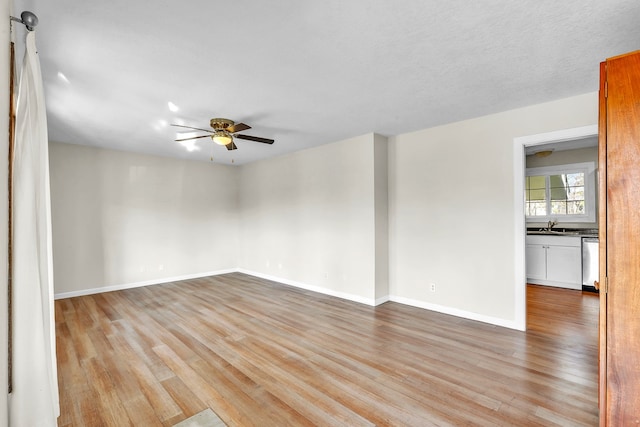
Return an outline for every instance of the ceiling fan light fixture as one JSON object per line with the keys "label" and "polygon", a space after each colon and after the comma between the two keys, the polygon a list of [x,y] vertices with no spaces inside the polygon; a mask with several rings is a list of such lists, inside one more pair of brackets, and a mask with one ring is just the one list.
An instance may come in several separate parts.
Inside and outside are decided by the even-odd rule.
{"label": "ceiling fan light fixture", "polygon": [[213,134],[212,138],[215,143],[219,145],[227,145],[232,142],[232,137],[228,132],[224,131],[217,131]]}

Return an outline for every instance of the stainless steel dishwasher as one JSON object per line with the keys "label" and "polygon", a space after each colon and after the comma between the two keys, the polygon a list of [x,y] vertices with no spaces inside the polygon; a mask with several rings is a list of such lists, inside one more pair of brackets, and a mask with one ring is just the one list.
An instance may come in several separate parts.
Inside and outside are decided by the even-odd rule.
{"label": "stainless steel dishwasher", "polygon": [[599,281],[599,239],[596,237],[582,237],[582,287],[583,291],[598,292],[594,285],[594,281]]}

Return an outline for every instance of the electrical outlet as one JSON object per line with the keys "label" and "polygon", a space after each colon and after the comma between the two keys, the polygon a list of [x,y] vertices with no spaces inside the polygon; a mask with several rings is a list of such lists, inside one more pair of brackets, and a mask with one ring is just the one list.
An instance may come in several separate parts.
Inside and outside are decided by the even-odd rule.
{"label": "electrical outlet", "polygon": [[436,284],[434,283],[430,283],[430,291],[432,292],[436,292]]}

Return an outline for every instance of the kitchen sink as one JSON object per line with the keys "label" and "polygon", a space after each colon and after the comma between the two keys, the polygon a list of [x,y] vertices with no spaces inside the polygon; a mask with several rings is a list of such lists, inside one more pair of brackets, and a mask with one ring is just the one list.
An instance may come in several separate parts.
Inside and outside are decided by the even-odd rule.
{"label": "kitchen sink", "polygon": [[580,232],[576,231],[564,231],[544,230],[540,230],[538,231],[528,231],[527,234],[534,235],[580,235]]}

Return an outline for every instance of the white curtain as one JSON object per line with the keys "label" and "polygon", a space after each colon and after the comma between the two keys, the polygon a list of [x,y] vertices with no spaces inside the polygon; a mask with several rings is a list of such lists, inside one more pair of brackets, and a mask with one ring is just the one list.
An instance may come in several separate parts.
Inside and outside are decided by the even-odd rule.
{"label": "white curtain", "polygon": [[13,370],[13,390],[10,396],[9,419],[11,427],[55,426],[59,411],[55,342],[55,327],[53,297],[53,281],[47,124],[40,66],[35,43],[35,32],[27,32],[25,56],[21,72],[17,98],[13,185],[13,256],[12,301],[13,313],[12,320],[13,346],[12,350]]}

